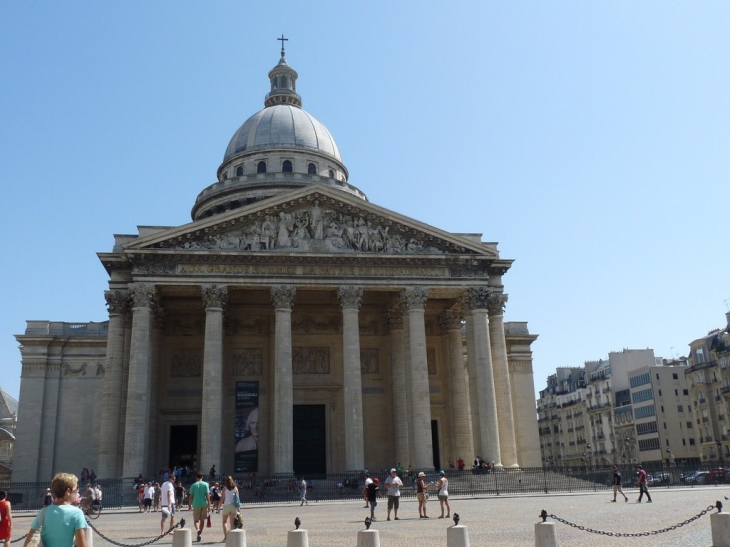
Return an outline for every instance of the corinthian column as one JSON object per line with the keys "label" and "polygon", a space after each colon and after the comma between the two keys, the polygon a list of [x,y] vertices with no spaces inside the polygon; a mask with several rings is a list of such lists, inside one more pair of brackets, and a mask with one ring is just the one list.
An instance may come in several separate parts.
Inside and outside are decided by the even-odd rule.
{"label": "corinthian column", "polygon": [[[481,433],[479,415],[477,375],[477,370],[474,345],[474,323],[471,311],[471,302],[468,293],[464,293],[461,298],[461,303],[464,313],[466,337],[468,386],[470,415],[472,439],[472,444],[475,450],[480,451],[482,446],[481,439]],[[476,453],[472,455],[482,455]]]}
{"label": "corinthian column", "polygon": [[109,314],[109,320],[105,369],[101,414],[99,449],[99,458],[97,468],[97,474],[99,478],[118,478],[119,434],[121,419],[121,400],[122,396],[126,318],[130,307],[130,296],[129,291],[115,291],[104,291]]}
{"label": "corinthian column", "polygon": [[202,285],[201,290],[206,312],[203,367],[202,403],[201,422],[201,455],[199,461],[199,468],[204,469],[214,465],[221,467],[221,457],[222,399],[223,315],[226,304],[228,292],[227,286],[213,285]]}
{"label": "corinthian column", "polygon": [[362,387],[361,374],[358,314],[364,288],[353,286],[341,286],[338,291],[338,296],[341,304],[343,316],[343,362],[345,423],[345,469],[351,471],[364,469],[364,451],[362,401]]}
{"label": "corinthian column", "polygon": [[271,295],[275,310],[275,349],[274,380],[275,392],[274,396],[273,435],[274,439],[273,454],[273,473],[293,473],[293,400],[292,375],[291,310],[296,290],[295,286],[287,285],[271,286]]}
{"label": "corinthian column", "polygon": [[463,314],[462,310],[447,310],[440,316],[441,323],[448,335],[450,379],[450,401],[454,446],[457,457],[464,457],[468,460],[473,456],[473,444],[469,417],[468,390],[466,373],[464,365],[462,339],[461,335]]}
{"label": "corinthian column", "polygon": [[469,288],[467,294],[469,298],[473,325],[473,339],[475,358],[477,389],[477,401],[479,416],[479,425],[481,441],[481,456],[487,461],[494,461],[496,466],[501,466],[501,455],[498,425],[496,399],[487,315],[487,301],[491,291],[488,287]]}
{"label": "corinthian column", "polygon": [[402,305],[388,311],[386,315],[386,326],[390,333],[390,346],[393,407],[394,440],[395,454],[394,462],[410,462],[409,449],[408,404],[404,348],[404,331],[403,310]]}
{"label": "corinthian column", "polygon": [[491,352],[494,370],[494,379],[498,417],[498,422],[502,464],[506,467],[518,467],[511,389],[503,320],[503,312],[508,296],[502,293],[495,293],[490,294],[488,301],[489,328],[491,347]]}
{"label": "corinthian column", "polygon": [[410,384],[408,388],[411,394],[411,410],[413,429],[412,435],[411,456],[417,469],[433,469],[433,449],[431,428],[430,397],[427,362],[425,323],[425,304],[428,293],[427,289],[419,287],[405,288],[404,297],[408,313],[409,342],[410,358],[409,362],[410,370]]}
{"label": "corinthian column", "polygon": [[151,347],[152,309],[155,303],[156,291],[154,285],[136,284],[131,287],[133,314],[126,408],[123,461],[123,477],[135,477],[140,473],[144,473],[147,453],[147,431],[149,426],[148,405],[151,357]]}

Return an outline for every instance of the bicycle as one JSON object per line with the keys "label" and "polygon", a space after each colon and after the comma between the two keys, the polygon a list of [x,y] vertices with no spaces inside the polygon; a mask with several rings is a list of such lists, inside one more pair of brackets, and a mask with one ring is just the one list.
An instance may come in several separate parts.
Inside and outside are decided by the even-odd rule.
{"label": "bicycle", "polygon": [[82,500],[80,507],[85,515],[92,519],[97,519],[100,515],[102,511],[102,507],[101,503],[95,500],[94,501],[88,500]]}

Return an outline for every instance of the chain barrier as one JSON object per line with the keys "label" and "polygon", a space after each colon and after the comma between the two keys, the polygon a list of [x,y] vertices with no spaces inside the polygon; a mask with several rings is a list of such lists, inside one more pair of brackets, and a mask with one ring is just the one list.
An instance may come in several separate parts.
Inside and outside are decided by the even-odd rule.
{"label": "chain barrier", "polygon": [[613,532],[594,529],[573,523],[559,517],[553,514],[548,514],[544,509],[540,516],[544,522],[547,517],[577,529],[591,533],[608,536],[617,537],[640,537],[656,535],[678,529],[700,518],[715,509],[722,512],[722,503],[718,501],[715,505],[708,506],[706,509],[684,521],[669,527],[657,530],[644,532],[630,533]]}
{"label": "chain barrier", "polygon": [[24,535],[16,539],[12,540],[11,540],[10,544],[15,543],[22,541],[26,538],[28,534],[24,534]]}
{"label": "chain barrier", "polygon": [[146,542],[135,544],[126,544],[118,542],[109,538],[103,534],[95,527],[91,523],[87,517],[87,523],[90,528],[104,540],[118,547],[140,547],[153,544],[154,543],[165,537],[173,532],[175,528],[183,528],[185,524],[185,520],[184,518],[177,524],[173,526],[166,532]]}

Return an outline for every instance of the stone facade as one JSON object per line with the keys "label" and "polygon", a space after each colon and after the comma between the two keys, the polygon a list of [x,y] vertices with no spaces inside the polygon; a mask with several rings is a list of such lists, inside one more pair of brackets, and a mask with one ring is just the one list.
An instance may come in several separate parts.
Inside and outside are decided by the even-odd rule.
{"label": "stone facade", "polygon": [[[509,467],[540,465],[540,457],[534,406],[531,343],[536,339],[523,323],[502,322],[507,295],[501,279],[513,262],[500,257],[496,245],[474,236],[446,232],[368,202],[364,194],[350,184],[336,147],[307,141],[294,115],[292,128],[277,128],[280,142],[291,131],[290,144],[260,142],[269,112],[301,107],[294,85],[297,76],[283,58],[270,75],[275,102],[268,96],[265,109],[244,124],[231,142],[216,182],[201,193],[193,210],[193,222],[179,227],[143,228],[137,236],[117,236],[113,251],[98,254],[111,279],[106,297],[110,315],[101,338],[64,339],[52,332],[20,334],[23,368],[18,448],[24,462],[14,473],[14,480],[46,479],[55,471],[95,466],[99,477],[131,477],[179,462],[229,472],[244,466],[263,475],[300,471],[333,472],[390,467],[399,462],[424,470],[445,465],[449,458],[471,460],[475,454]],[[336,167],[333,180],[323,183],[321,164],[311,159],[327,157]],[[53,440],[63,419],[76,427],[63,428],[63,452]],[[266,150],[284,162],[259,165]],[[64,407],[73,400],[81,409]]]}

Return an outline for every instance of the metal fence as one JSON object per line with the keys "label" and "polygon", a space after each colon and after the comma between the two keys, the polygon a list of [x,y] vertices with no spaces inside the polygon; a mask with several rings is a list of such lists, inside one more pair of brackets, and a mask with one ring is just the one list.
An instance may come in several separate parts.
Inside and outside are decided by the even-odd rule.
{"label": "metal fence", "polygon": [[[606,491],[612,490],[613,471],[610,466],[600,467],[583,466],[571,467],[551,467],[504,469],[488,472],[480,472],[447,470],[449,496],[468,497],[513,494]],[[709,464],[680,466],[644,466],[648,476],[649,488],[670,487],[691,487],[701,485],[718,485],[730,483],[730,465],[726,478],[724,461]],[[243,504],[284,503],[299,503],[299,485],[302,479],[293,475],[280,475],[267,477],[236,476]],[[307,500],[312,502],[338,500],[346,501],[363,499],[364,473],[345,473],[307,476],[303,477],[308,485]],[[6,490],[15,510],[37,510],[41,507],[48,483],[0,483],[0,489]],[[120,508],[124,506],[137,506],[137,496],[133,479],[99,480],[103,494],[102,504],[106,508]],[[619,465],[623,488],[628,490],[635,488],[636,470],[634,465]],[[400,493],[406,499],[415,497],[415,478],[401,476],[404,485]],[[379,477],[382,495],[387,494],[383,485],[388,475],[387,470],[371,472],[371,478]],[[436,484],[438,473],[426,471],[426,482]],[[431,486],[430,492],[434,497],[437,491]],[[223,477],[215,478],[223,484]]]}

